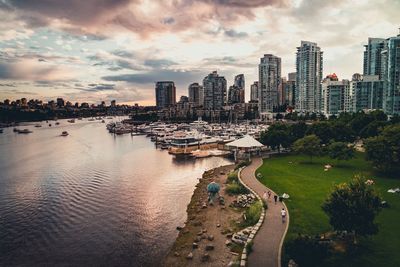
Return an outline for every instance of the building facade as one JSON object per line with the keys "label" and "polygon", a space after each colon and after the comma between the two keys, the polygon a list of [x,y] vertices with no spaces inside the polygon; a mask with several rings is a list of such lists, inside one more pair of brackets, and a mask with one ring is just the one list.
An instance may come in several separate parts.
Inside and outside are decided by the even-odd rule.
{"label": "building facade", "polygon": [[245,79],[244,74],[238,74],[240,75],[236,75],[234,79],[234,87],[235,85],[238,89],[239,87],[239,103],[245,103]]}
{"label": "building facade", "polygon": [[158,109],[161,109],[170,107],[176,104],[176,88],[174,82],[170,81],[158,81],[160,82],[156,82],[155,90],[156,98],[156,105]]}
{"label": "building facade", "polygon": [[222,110],[225,103],[226,95],[226,90],[227,86],[226,79],[223,77],[218,75],[217,71],[214,71],[208,75],[203,79],[204,97],[204,109],[209,110]]}
{"label": "building facade", "polygon": [[323,72],[323,53],[316,43],[305,41],[301,41],[301,46],[297,47],[296,60],[296,93],[295,97],[296,101],[296,110],[303,112],[319,112],[321,109],[321,84]]}
{"label": "building facade", "polygon": [[384,70],[384,74],[385,90],[384,97],[383,108],[386,113],[390,115],[400,115],[400,34],[395,37],[387,38],[387,50],[383,53],[384,59],[385,64],[383,68]]}
{"label": "building facade", "polygon": [[254,82],[250,87],[250,101],[254,103],[255,102],[257,101],[258,103],[258,89],[259,91],[258,86],[259,88],[258,83],[258,81],[254,81]]}
{"label": "building facade", "polygon": [[363,75],[378,75],[380,79],[384,76],[384,70],[385,60],[382,53],[386,50],[387,46],[387,40],[380,38],[368,38],[368,44],[364,46],[365,48],[364,54],[363,69]]}
{"label": "building facade", "polygon": [[271,54],[266,54],[260,59],[259,70],[258,97],[259,111],[260,113],[273,112],[276,107],[278,107],[278,90],[280,85],[281,79],[281,58],[278,57]]}
{"label": "building facade", "polygon": [[343,112],[350,111],[351,107],[349,104],[350,94],[350,81],[346,80],[339,81],[338,77],[334,74],[327,76],[323,81],[321,85],[321,97],[322,95],[321,104],[321,113],[328,117],[333,115],[337,115]]}
{"label": "building facade", "polygon": [[198,107],[203,106],[204,100],[204,91],[203,86],[202,86],[197,83],[193,83],[189,85],[188,90],[189,102],[193,104],[194,106]]}
{"label": "building facade", "polygon": [[383,107],[384,85],[384,81],[379,79],[379,75],[365,75],[362,77],[356,77],[355,78],[353,74],[353,78],[350,84],[351,90],[351,103],[352,107],[351,112],[357,112],[363,110],[369,110],[382,109]]}

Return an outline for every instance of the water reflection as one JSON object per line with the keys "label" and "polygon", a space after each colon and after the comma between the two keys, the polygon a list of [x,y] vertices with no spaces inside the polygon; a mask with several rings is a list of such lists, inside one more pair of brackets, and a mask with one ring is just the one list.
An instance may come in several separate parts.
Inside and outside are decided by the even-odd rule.
{"label": "water reflection", "polygon": [[[186,207],[198,178],[204,170],[228,163],[227,159],[217,158],[210,158],[197,161],[181,158],[174,158],[165,151],[155,149],[153,143],[143,136],[112,136],[104,128],[104,124],[96,122],[78,121],[74,124],[69,124],[64,120],[59,126],[35,128],[31,124],[23,128],[31,128],[34,133],[27,135],[18,135],[8,128],[0,136],[0,266],[41,266],[45,265],[86,266],[153,266],[158,264],[172,243],[177,233],[175,227],[183,223],[186,217]],[[66,137],[60,137],[61,131],[68,131],[70,135]]]}

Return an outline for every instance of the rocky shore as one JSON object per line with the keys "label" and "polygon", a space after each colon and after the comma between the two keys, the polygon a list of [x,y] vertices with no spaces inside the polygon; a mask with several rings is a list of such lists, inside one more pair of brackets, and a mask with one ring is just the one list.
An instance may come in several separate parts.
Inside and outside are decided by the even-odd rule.
{"label": "rocky shore", "polygon": [[[237,231],[241,230],[240,225],[243,215],[243,209],[229,205],[237,200],[237,196],[231,196],[225,193],[227,175],[234,170],[235,165],[229,165],[216,168],[205,172],[197,184],[187,209],[188,216],[185,225],[177,226],[177,230],[179,234],[174,244],[164,261],[164,266],[234,266],[238,264],[240,259],[240,254],[244,247],[232,242],[232,235]],[[212,182],[216,182],[221,186],[220,191],[220,198],[212,204],[208,203],[207,185]]]}

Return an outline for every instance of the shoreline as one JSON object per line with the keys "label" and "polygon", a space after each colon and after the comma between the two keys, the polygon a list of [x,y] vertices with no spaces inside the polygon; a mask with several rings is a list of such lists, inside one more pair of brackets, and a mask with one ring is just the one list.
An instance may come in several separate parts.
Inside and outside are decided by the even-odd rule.
{"label": "shoreline", "polygon": [[[232,262],[237,262],[240,258],[241,249],[237,248],[235,252],[227,244],[231,244],[230,238],[236,230],[234,225],[242,216],[242,212],[228,206],[236,197],[225,194],[225,183],[227,178],[227,174],[234,170],[236,164],[230,164],[214,168],[204,172],[196,185],[189,203],[186,210],[187,216],[186,222],[181,226],[177,226],[178,235],[169,251],[163,260],[162,266],[197,266],[205,262],[207,266],[225,266]],[[211,182],[217,182],[220,186],[220,195],[224,197],[226,203],[222,205],[218,203],[211,205],[207,203],[207,194],[206,187]]]}

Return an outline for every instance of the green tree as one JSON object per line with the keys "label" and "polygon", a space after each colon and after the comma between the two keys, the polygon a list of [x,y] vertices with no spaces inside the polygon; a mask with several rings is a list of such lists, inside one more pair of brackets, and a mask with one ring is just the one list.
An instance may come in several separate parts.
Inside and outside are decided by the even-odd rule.
{"label": "green tree", "polygon": [[334,137],[335,133],[332,131],[332,127],[330,122],[329,121],[325,121],[323,122],[315,123],[310,126],[307,131],[307,135],[314,134],[320,138],[322,143],[324,144],[328,144]]}
{"label": "green tree", "polygon": [[281,146],[285,148],[289,147],[290,146],[290,142],[289,131],[288,127],[286,124],[276,123],[278,124],[273,124],[266,132],[262,133],[260,139],[262,144],[270,146],[273,150],[277,149],[280,154],[280,150]]}
{"label": "green tree", "polygon": [[352,158],[354,158],[355,154],[354,148],[352,146],[348,146],[346,143],[342,142],[332,142],[328,147],[328,154],[330,158],[338,160],[348,160]]}
{"label": "green tree", "polygon": [[365,142],[364,148],[365,146],[366,156],[367,160],[371,161],[376,168],[384,172],[394,172],[400,170],[400,124],[396,124],[394,125],[390,125],[385,127],[381,133],[381,134],[375,137],[368,138]]}
{"label": "green tree", "polygon": [[357,236],[364,236],[376,234],[378,232],[378,228],[374,221],[376,216],[381,209],[381,199],[374,187],[365,183],[365,179],[359,176],[357,176],[349,182],[335,185],[331,193],[325,201],[322,206],[323,211],[328,215],[330,224],[337,231],[346,231],[354,233],[354,243],[357,243]]}
{"label": "green tree", "polygon": [[315,135],[308,135],[294,142],[293,146],[293,150],[297,153],[308,155],[310,157],[310,161],[312,162],[313,156],[317,156],[320,155],[321,151],[321,140]]}

